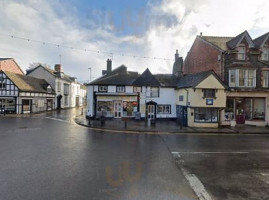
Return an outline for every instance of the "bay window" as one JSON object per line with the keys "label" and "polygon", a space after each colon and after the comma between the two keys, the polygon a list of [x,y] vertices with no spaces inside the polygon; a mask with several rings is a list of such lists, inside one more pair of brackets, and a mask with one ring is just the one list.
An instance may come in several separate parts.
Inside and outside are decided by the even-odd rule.
{"label": "bay window", "polygon": [[264,60],[268,61],[269,59],[269,48],[267,44],[265,44],[262,49],[262,60]]}
{"label": "bay window", "polygon": [[262,87],[267,88],[268,88],[268,78],[269,72],[267,71],[262,71]]}
{"label": "bay window", "polygon": [[229,86],[232,87],[256,87],[256,70],[249,70],[251,69],[246,70],[241,69],[237,69],[235,70],[230,70],[229,73]]}

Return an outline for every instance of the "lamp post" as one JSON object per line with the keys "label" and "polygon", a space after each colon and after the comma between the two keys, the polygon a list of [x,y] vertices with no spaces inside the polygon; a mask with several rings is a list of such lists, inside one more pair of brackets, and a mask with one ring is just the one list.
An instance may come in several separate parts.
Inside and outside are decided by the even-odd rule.
{"label": "lamp post", "polygon": [[87,68],[89,69],[90,77],[90,81],[88,82],[91,82],[91,68]]}

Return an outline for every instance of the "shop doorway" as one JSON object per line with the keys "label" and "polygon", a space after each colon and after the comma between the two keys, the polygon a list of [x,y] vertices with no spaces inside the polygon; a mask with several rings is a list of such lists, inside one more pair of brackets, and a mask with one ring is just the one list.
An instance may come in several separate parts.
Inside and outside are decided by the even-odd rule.
{"label": "shop doorway", "polygon": [[122,107],[122,101],[114,101],[114,117],[117,118],[121,118],[122,116],[122,109],[123,105]]}
{"label": "shop doorway", "polygon": [[32,100],[30,99],[23,99],[22,102],[22,112],[23,114],[27,113],[31,113],[32,111]]}

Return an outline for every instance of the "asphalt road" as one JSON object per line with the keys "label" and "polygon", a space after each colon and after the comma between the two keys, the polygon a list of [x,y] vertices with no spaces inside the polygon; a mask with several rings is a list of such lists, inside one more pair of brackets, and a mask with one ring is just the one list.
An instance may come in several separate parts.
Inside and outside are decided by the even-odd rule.
{"label": "asphalt road", "polygon": [[158,199],[181,200],[198,199],[197,191],[202,193],[201,199],[251,199],[269,199],[269,137],[265,135],[201,135],[197,134],[183,135],[153,135],[114,133],[95,131],[77,125],[72,122],[72,117],[79,113],[77,109],[42,114],[29,118],[6,118],[0,117],[0,199],[7,200],[49,199],[62,200],[76,199],[83,200],[115,199],[130,200]]}

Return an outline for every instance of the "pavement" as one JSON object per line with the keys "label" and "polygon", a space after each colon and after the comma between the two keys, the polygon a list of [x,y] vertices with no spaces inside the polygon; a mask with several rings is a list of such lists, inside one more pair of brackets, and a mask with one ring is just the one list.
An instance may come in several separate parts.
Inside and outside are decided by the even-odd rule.
{"label": "pavement", "polygon": [[218,134],[269,134],[269,127],[242,126],[238,127],[234,127],[212,128],[203,128],[183,127],[181,130],[179,125],[176,121],[166,120],[161,121],[156,121],[156,125],[149,125],[143,120],[136,120],[132,119],[127,121],[127,126],[125,126],[125,121],[118,119],[105,119],[105,125],[102,125],[100,120],[90,120],[90,124],[85,115],[79,115],[74,118],[74,121],[79,125],[91,128],[96,129],[111,131],[130,132],[140,133],[157,134],[180,134],[195,133]]}

